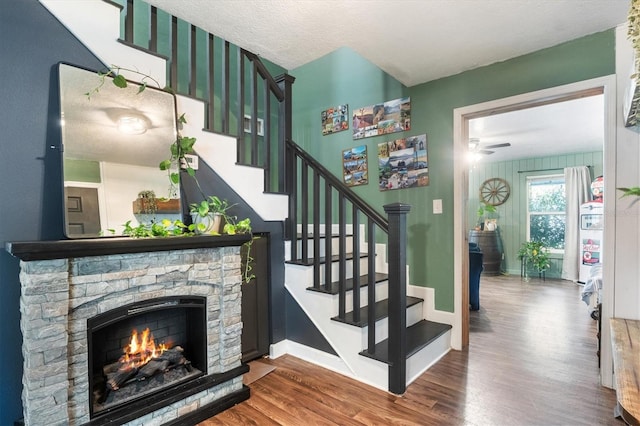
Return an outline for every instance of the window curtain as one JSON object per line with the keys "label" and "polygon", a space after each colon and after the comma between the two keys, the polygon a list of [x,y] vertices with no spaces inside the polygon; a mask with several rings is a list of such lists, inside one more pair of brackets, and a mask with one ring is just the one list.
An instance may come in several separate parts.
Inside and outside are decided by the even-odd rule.
{"label": "window curtain", "polygon": [[580,166],[576,167],[569,167],[564,169],[566,205],[565,244],[562,271],[561,277],[568,280],[577,281],[579,277],[579,272],[581,257],[580,230],[580,205],[591,200],[591,195],[590,191],[591,179],[590,172],[587,166]]}

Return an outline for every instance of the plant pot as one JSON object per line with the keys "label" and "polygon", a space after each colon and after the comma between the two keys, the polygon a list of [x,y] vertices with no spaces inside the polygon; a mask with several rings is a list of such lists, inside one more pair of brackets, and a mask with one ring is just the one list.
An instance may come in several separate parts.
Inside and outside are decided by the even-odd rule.
{"label": "plant pot", "polygon": [[[191,213],[192,223],[196,225],[195,232],[198,234],[211,234],[215,233],[219,234],[221,231],[222,219],[222,215],[218,213],[211,213],[205,216],[202,216],[197,213]],[[204,229],[201,225],[200,224],[204,225]]]}
{"label": "plant pot", "polygon": [[180,207],[180,200],[178,199],[160,200],[162,199],[154,199],[155,203],[151,204],[148,199],[138,198],[133,201],[133,214],[158,213],[173,214],[181,212]]}

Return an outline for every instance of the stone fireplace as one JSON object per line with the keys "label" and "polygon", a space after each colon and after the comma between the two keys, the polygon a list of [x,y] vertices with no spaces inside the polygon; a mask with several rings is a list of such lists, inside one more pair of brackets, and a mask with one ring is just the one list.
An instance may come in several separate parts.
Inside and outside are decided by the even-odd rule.
{"label": "stone fireplace", "polygon": [[[24,420],[26,425],[79,425],[124,424],[135,425],[194,424],[249,397],[249,389],[242,384],[242,376],[248,369],[241,361],[241,291],[240,246],[246,237],[226,236],[135,240],[120,238],[97,240],[73,240],[54,242],[9,243],[7,249],[20,259],[22,346],[24,360],[23,391]],[[172,368],[158,367],[164,376],[125,373],[115,364],[122,353],[123,340],[131,339],[131,329],[148,329],[157,341],[170,342],[174,352],[184,356]],[[107,387],[108,370],[117,375],[115,389],[129,389],[116,398],[113,384]],[[171,380],[164,371],[175,370]],[[174,380],[178,369],[184,373]]]}

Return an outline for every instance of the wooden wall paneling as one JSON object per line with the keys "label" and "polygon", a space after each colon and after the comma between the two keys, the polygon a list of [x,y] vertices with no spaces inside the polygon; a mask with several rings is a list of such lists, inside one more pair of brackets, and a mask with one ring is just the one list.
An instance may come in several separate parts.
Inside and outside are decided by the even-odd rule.
{"label": "wooden wall paneling", "polygon": [[[477,221],[477,210],[479,203],[478,189],[484,180],[494,177],[501,177],[509,183],[511,190],[510,198],[503,204],[498,207],[498,218],[504,253],[503,270],[511,274],[520,274],[520,263],[517,257],[517,253],[522,242],[526,241],[527,225],[526,219],[527,205],[526,180],[527,176],[558,174],[562,174],[565,167],[583,165],[592,165],[592,178],[603,174],[603,159],[602,152],[592,152],[545,157],[540,157],[510,161],[490,163],[477,163],[471,170],[469,177],[469,196],[468,227],[472,230]],[[548,276],[559,277],[562,269],[562,258],[552,259],[552,269]]]}

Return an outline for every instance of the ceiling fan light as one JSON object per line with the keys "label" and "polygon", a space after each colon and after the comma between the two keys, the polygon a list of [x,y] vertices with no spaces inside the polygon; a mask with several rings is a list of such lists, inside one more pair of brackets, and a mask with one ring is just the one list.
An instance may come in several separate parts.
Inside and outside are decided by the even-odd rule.
{"label": "ceiling fan light", "polygon": [[127,115],[122,115],[118,120],[118,130],[124,134],[133,135],[137,135],[145,133],[147,130],[147,122],[142,118],[137,116]]}
{"label": "ceiling fan light", "polygon": [[478,162],[482,159],[482,156],[478,153],[470,151],[468,153],[467,159],[468,163],[473,164],[477,163]]}

